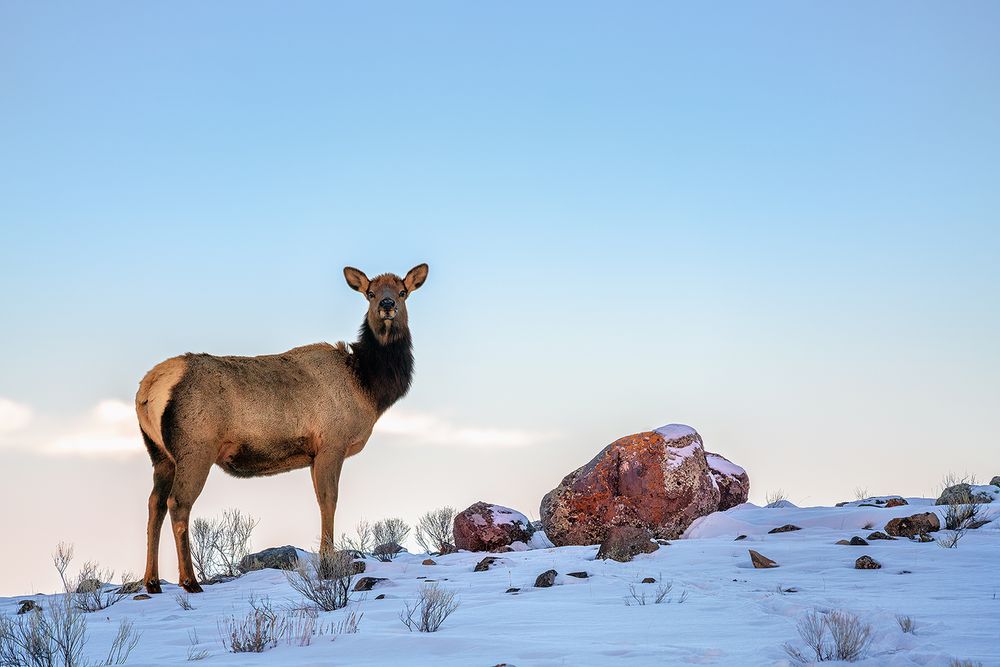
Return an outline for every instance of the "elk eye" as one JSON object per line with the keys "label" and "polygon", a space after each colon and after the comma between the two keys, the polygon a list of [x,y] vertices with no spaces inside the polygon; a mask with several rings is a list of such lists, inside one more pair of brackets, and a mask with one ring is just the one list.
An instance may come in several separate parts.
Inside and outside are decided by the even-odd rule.
{"label": "elk eye", "polygon": [[367,294],[367,298],[370,299],[374,299],[374,293],[370,291],[368,291]]}
{"label": "elk eye", "polygon": [[399,293],[399,297],[404,298],[407,296],[407,291],[405,290],[401,290]]}

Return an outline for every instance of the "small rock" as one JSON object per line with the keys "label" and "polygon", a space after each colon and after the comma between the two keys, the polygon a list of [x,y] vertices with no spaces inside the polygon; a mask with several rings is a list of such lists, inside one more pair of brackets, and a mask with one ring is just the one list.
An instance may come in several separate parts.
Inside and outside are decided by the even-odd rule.
{"label": "small rock", "polygon": [[894,497],[888,499],[885,504],[885,508],[890,508],[900,506],[908,505],[908,502],[904,498],[898,497]]}
{"label": "small rock", "polygon": [[436,562],[432,559],[429,558],[422,561],[422,565],[429,566],[436,565]]}
{"label": "small rock", "polygon": [[990,480],[990,485],[1000,487],[1000,476],[995,476]]}
{"label": "small rock", "polygon": [[374,577],[367,576],[359,579],[353,589],[355,592],[364,591],[371,591],[378,583],[386,580],[386,578]]}
{"label": "small rock", "polygon": [[392,560],[398,554],[407,550],[396,542],[388,542],[376,546],[372,553],[373,556],[382,561]]}
{"label": "small rock", "polygon": [[934,542],[934,538],[926,533],[921,533],[912,538],[916,541],[922,543],[927,543]]}
{"label": "small rock", "polygon": [[652,577],[646,577],[640,582],[643,584],[651,584],[656,583],[656,579]]}
{"label": "small rock", "polygon": [[589,578],[589,574],[584,571],[579,572],[571,572],[566,575],[569,576],[582,579]]}
{"label": "small rock", "polygon": [[658,538],[654,540],[658,545],[665,546],[670,546],[671,542],[665,539],[662,539]]}
{"label": "small rock", "polygon": [[901,517],[890,520],[885,526],[885,532],[891,536],[904,537],[911,537],[916,535],[940,530],[940,521],[935,513],[929,512],[925,512],[905,517]]}
{"label": "small rock", "polygon": [[237,579],[239,577],[231,576],[221,575],[217,575],[212,577],[207,580],[200,582],[203,586],[208,585],[213,585],[221,583],[226,583]]}
{"label": "small rock", "polygon": [[124,595],[131,595],[142,590],[142,581],[126,581],[125,583],[118,587],[117,593]]}
{"label": "small rock", "polygon": [[105,585],[97,579],[93,578],[89,578],[80,582],[74,591],[79,594],[86,593],[90,593],[101,589]]}
{"label": "small rock", "polygon": [[294,570],[298,565],[298,550],[289,544],[285,546],[269,548],[246,556],[240,560],[238,568],[241,573],[246,573],[263,569]]}
{"label": "small rock", "polygon": [[616,526],[609,529],[607,537],[601,544],[596,559],[611,559],[621,562],[629,562],[637,555],[641,553],[651,553],[659,549],[659,545],[652,541],[652,535],[648,529],[635,526]]}
{"label": "small rock", "polygon": [[867,555],[863,555],[856,560],[855,565],[855,569],[879,569],[883,566],[876,561],[871,557]]}
{"label": "small rock", "polygon": [[852,543],[851,542],[845,539],[840,539],[834,544],[841,545],[849,545]]}
{"label": "small rock", "polygon": [[868,542],[862,538],[857,536],[853,536],[848,543],[853,546],[867,546]]}
{"label": "small rock", "polygon": [[132,600],[146,600],[151,599],[151,596],[144,593],[133,596]]}
{"label": "small rock", "polygon": [[778,567],[778,564],[774,561],[754,550],[748,550],[754,568],[761,569],[773,568]]}
{"label": "small rock", "polygon": [[505,593],[516,593],[520,591],[520,588],[515,587],[511,587],[506,590]]}
{"label": "small rock", "polygon": [[747,535],[743,534],[739,534],[734,540],[735,541],[740,541],[746,539],[747,539]]}
{"label": "small rock", "polygon": [[792,524],[787,524],[768,531],[769,534],[775,534],[796,531],[801,530],[801,528]]}
{"label": "small rock", "polygon": [[442,550],[431,554],[435,556],[440,556],[452,554],[458,551],[457,547],[453,544],[449,543],[442,544]]}
{"label": "small rock", "polygon": [[29,600],[23,600],[19,602],[20,606],[16,614],[20,615],[32,611],[37,610],[41,610],[41,606],[39,605],[33,600],[27,599]]}
{"label": "small rock", "polygon": [[481,572],[489,570],[492,565],[496,562],[500,560],[498,557],[484,557],[475,567],[473,571],[476,572]]}
{"label": "small rock", "polygon": [[553,568],[540,574],[535,580],[534,587],[541,588],[545,588],[553,586],[557,573]]}
{"label": "small rock", "polygon": [[385,599],[385,594],[379,594],[373,599],[378,600]]}
{"label": "small rock", "polygon": [[890,536],[880,531],[875,531],[870,534],[867,539],[870,540],[895,540],[896,538]]}
{"label": "small rock", "polygon": [[353,575],[363,574],[366,570],[366,562],[362,560],[356,560],[351,562],[350,570]]}

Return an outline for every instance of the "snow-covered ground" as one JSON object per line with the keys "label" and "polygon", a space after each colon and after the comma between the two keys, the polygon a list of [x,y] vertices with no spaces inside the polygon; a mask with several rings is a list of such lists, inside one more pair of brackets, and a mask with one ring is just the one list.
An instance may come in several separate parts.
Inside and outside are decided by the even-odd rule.
{"label": "snow-covered ground", "polygon": [[[303,599],[290,588],[282,571],[265,570],[207,588],[205,593],[190,597],[195,609],[184,612],[175,601],[176,586],[164,586],[164,594],[140,602],[129,598],[104,611],[89,614],[90,656],[101,660],[122,616],[128,616],[144,634],[128,665],[185,664],[195,632],[207,665],[518,665],[791,665],[782,646],[787,642],[799,645],[796,620],[809,610],[848,610],[875,627],[875,643],[865,665],[949,665],[953,658],[1000,666],[1000,520],[968,533],[953,550],[906,540],[872,541],[869,546],[840,546],[835,541],[881,529],[888,519],[927,510],[945,514],[929,500],[910,498],[910,505],[886,509],[874,507],[760,508],[749,504],[699,519],[681,539],[628,563],[594,560],[597,546],[538,549],[504,554],[489,572],[473,572],[474,565],[487,554],[461,553],[435,558],[437,565],[421,565],[425,555],[403,554],[390,564],[368,560],[366,575],[388,578],[369,593],[354,593],[349,608],[319,615],[325,621],[337,621],[353,611],[364,614],[357,634],[316,637],[309,647],[283,643],[261,654],[228,654],[220,639],[219,620],[247,614],[249,596],[268,596],[278,607],[302,605]],[[408,632],[397,616],[406,601],[412,602],[426,579],[456,592],[461,605],[436,634]],[[755,549],[780,564],[776,569],[753,569],[746,549]],[[551,568],[560,573],[552,588],[532,588],[537,575]],[[865,553],[883,564],[880,570],[854,570],[854,560]],[[659,583],[673,582],[669,602],[651,604]],[[908,635],[900,630],[896,615],[912,616],[917,632]],[[13,613],[22,597],[0,598],[1,613]],[[631,590],[649,596],[649,605],[625,604]],[[803,530],[773,535],[769,529],[793,523]],[[983,506],[987,518],[1000,518],[999,504]],[[579,571],[590,573],[586,580],[566,576]],[[644,577],[654,577],[658,584],[640,584]]]}

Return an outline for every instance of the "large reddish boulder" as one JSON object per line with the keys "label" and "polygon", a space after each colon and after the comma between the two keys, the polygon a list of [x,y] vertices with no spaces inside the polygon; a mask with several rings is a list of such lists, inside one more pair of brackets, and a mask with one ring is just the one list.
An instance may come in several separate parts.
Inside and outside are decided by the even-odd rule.
{"label": "large reddish boulder", "polygon": [[515,541],[528,542],[535,531],[527,517],[513,509],[479,501],[457,515],[452,523],[456,548],[472,551],[498,551],[510,545]]}
{"label": "large reddish boulder", "polygon": [[[635,526],[647,529],[657,538],[677,538],[695,518],[715,512],[719,507],[722,494],[707,460],[700,435],[688,426],[673,424],[661,428],[624,437],[609,445],[588,463],[565,477],[560,484],[543,498],[540,509],[542,524],[548,538],[557,546],[597,544],[603,542],[613,526]],[[740,496],[737,491],[727,495],[729,501]]]}
{"label": "large reddish boulder", "polygon": [[720,490],[720,499],[718,511],[723,511],[747,502],[750,488],[750,481],[745,469],[733,463],[722,455],[705,451],[707,465]]}

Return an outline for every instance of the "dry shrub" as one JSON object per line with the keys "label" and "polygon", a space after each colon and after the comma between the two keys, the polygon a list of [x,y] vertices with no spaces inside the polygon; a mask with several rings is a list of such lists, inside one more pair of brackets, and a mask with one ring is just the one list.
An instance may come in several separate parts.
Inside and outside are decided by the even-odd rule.
{"label": "dry shrub", "polygon": [[808,650],[812,652],[811,656],[790,644],[785,644],[784,649],[793,660],[802,663],[818,662],[836,660],[852,662],[865,656],[873,640],[873,631],[871,626],[863,622],[854,615],[844,611],[833,611],[825,614],[814,610],[806,614],[797,624],[798,633]]}
{"label": "dry shrub", "polygon": [[419,518],[416,530],[416,539],[419,545],[427,552],[447,552],[454,544],[453,525],[457,512],[455,508],[447,506],[426,513]]}
{"label": "dry shrub", "polygon": [[347,605],[353,579],[352,557],[350,553],[342,551],[327,555],[313,555],[308,558],[300,558],[295,570],[286,571],[286,579],[292,588],[324,611],[331,611],[342,608]]}
{"label": "dry shrub", "polygon": [[412,632],[415,628],[421,632],[436,632],[447,618],[458,608],[459,603],[454,592],[441,588],[436,584],[421,586],[419,597],[415,604],[406,603],[399,617],[408,630]]}
{"label": "dry shrub", "polygon": [[771,507],[782,501],[787,500],[787,496],[781,488],[768,493],[765,499],[766,504],[765,507]]}
{"label": "dry shrub", "polygon": [[251,609],[246,616],[239,618],[232,616],[219,621],[220,636],[226,649],[234,653],[259,653],[275,646],[286,633],[288,625],[285,616],[276,611],[268,597],[258,599],[252,595],[247,599]]}
{"label": "dry shrub", "polygon": [[903,633],[915,634],[915,630],[917,625],[915,620],[912,617],[904,615],[897,615],[896,618],[898,624]]}
{"label": "dry shrub", "polygon": [[[86,614],[78,604],[78,596],[72,582],[67,578],[68,567],[73,557],[73,547],[61,542],[53,556],[53,562],[63,583],[64,593],[46,598],[43,605],[21,615],[0,617],[0,664],[4,667],[84,667],[89,664],[82,654],[88,642]],[[119,665],[125,663],[141,637],[129,619],[122,619],[103,665]]]}
{"label": "dry shrub", "polygon": [[252,534],[259,521],[243,513],[237,509],[226,509],[221,518],[215,519],[196,518],[191,522],[190,533],[190,547],[193,564],[201,581],[205,581],[217,576],[238,576],[240,572],[238,566],[241,560],[250,553],[250,549]]}
{"label": "dry shrub", "polygon": [[389,562],[398,554],[394,551],[383,547],[395,545],[402,545],[410,531],[410,527],[401,518],[393,517],[377,521],[372,527],[372,536],[375,547],[374,556],[382,562]]}
{"label": "dry shrub", "polygon": [[73,594],[74,604],[80,611],[89,612],[103,610],[128,596],[126,585],[133,580],[133,574],[126,572],[121,577],[121,587],[109,583],[114,577],[114,571],[102,569],[97,562],[87,561],[83,566],[77,576],[77,583]]}
{"label": "dry shrub", "polygon": [[194,608],[190,600],[190,594],[185,591],[182,591],[175,593],[174,598],[180,608],[186,611],[193,610]]}
{"label": "dry shrub", "polygon": [[342,533],[337,548],[343,551],[354,551],[363,555],[368,553],[376,546],[373,542],[374,539],[372,526],[368,521],[360,520],[355,527],[355,535],[350,537],[347,533]]}
{"label": "dry shrub", "polygon": [[683,591],[680,595],[675,598],[670,596],[673,585],[671,581],[658,585],[656,589],[648,594],[641,584],[639,588],[634,585],[629,585],[629,596],[625,597],[625,602],[626,606],[644,606],[648,604],[674,603],[681,604],[687,600],[688,595],[687,591]]}
{"label": "dry shrub", "polygon": [[956,548],[958,543],[967,531],[983,525],[979,518],[980,512],[980,504],[971,503],[971,498],[969,504],[953,502],[949,504],[945,519],[945,526],[950,532],[935,539],[939,545],[946,548]]}

